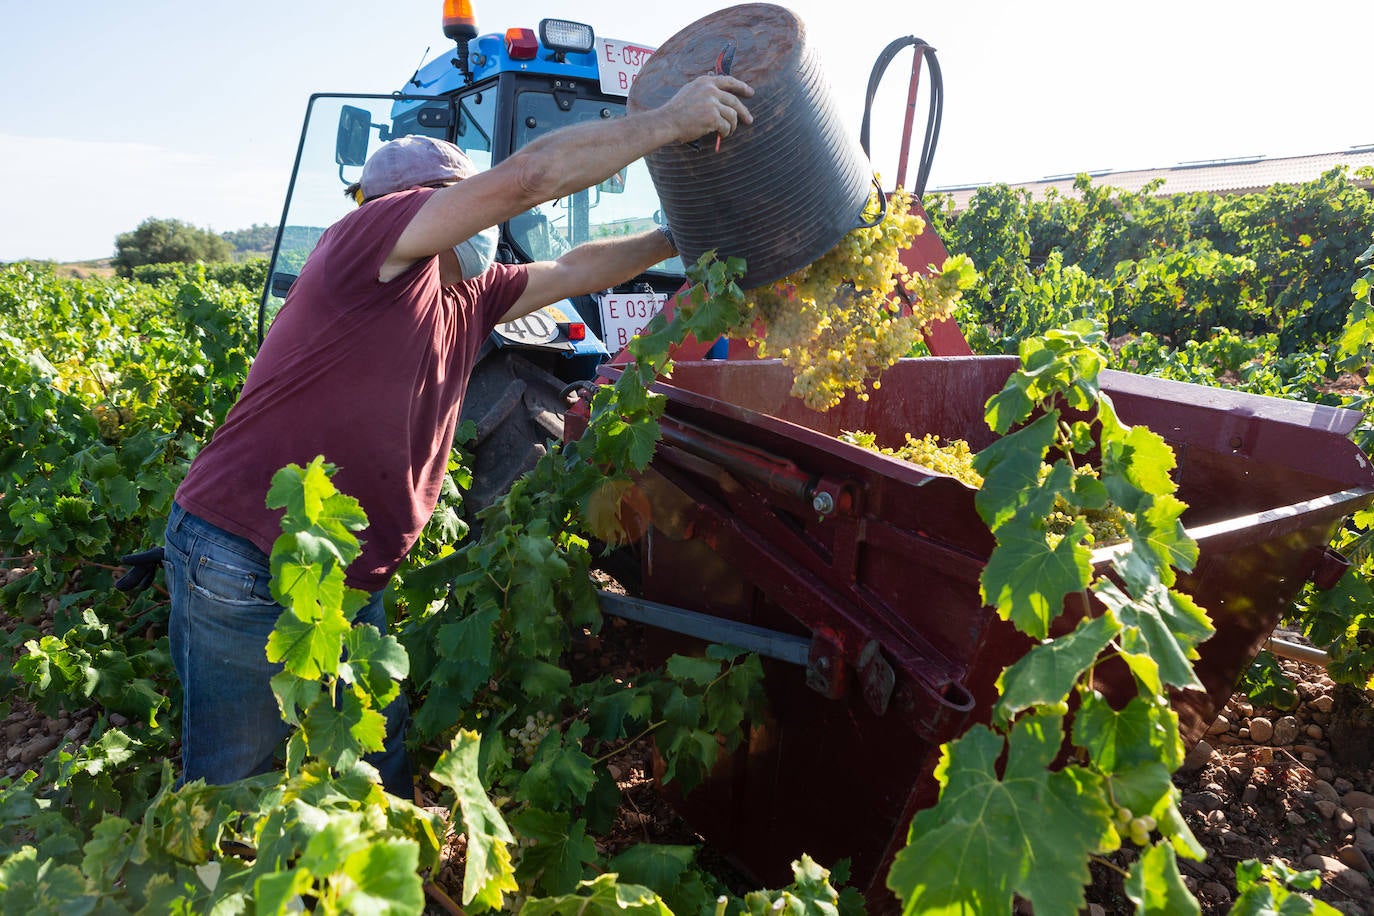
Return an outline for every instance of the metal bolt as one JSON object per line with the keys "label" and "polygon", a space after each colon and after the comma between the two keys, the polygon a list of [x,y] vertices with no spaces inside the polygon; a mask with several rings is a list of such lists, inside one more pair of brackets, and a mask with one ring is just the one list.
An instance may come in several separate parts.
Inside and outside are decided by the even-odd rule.
{"label": "metal bolt", "polygon": [[834,497],[829,493],[822,491],[814,494],[812,504],[814,510],[821,515],[825,515],[834,511],[835,507]]}

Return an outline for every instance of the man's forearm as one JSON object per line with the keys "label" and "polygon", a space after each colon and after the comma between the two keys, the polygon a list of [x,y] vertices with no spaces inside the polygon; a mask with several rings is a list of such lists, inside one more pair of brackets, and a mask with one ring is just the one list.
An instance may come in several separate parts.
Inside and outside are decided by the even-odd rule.
{"label": "man's forearm", "polygon": [[676,251],[660,231],[653,230],[632,236],[597,240],[582,244],[557,259],[560,266],[568,269],[577,291],[567,295],[581,295],[609,288],[633,278],[659,262],[675,255]]}
{"label": "man's forearm", "polygon": [[518,169],[518,179],[523,190],[537,203],[560,198],[599,183],[656,149],[674,141],[674,125],[663,112],[651,111],[630,117],[582,123],[543,135],[513,155],[506,164],[507,168]]}

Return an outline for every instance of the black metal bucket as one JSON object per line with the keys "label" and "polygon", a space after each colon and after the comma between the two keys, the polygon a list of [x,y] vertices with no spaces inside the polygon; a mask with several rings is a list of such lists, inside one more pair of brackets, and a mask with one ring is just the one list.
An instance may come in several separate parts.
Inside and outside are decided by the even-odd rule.
{"label": "black metal bucket", "polygon": [[681,87],[703,73],[712,72],[724,49],[733,49],[732,74],[754,87],[755,95],[746,101],[755,120],[717,145],[715,135],[663,148],[647,156],[648,167],[684,262],[692,263],[711,248],[721,257],[744,257],[748,268],[741,285],[751,289],[785,277],[826,253],[862,221],[862,211],[874,186],[871,169],[857,140],[844,131],[831,92],[801,21],[793,12],[774,4],[756,3],[731,7],[703,17],[674,35],[652,55],[635,81],[628,100],[631,112],[663,105]]}

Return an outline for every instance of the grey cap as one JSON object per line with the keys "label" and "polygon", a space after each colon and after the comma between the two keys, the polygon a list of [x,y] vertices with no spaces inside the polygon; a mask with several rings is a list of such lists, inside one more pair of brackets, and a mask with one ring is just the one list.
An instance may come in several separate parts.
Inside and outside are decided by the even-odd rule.
{"label": "grey cap", "polygon": [[472,176],[477,170],[469,158],[456,145],[424,135],[411,135],[389,141],[378,148],[365,163],[360,180],[361,193],[365,201],[398,191],[436,182],[461,179]]}

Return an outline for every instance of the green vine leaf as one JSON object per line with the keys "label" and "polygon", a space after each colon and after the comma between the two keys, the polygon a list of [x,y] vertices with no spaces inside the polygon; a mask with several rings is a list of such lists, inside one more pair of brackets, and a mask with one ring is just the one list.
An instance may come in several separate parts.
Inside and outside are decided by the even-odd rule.
{"label": "green vine leaf", "polygon": [[980,516],[992,531],[996,532],[1019,512],[1029,496],[1039,490],[1041,471],[1045,454],[1054,442],[1057,430],[1057,417],[1053,414],[1047,414],[1009,436],[1001,437],[979,452],[973,459],[973,466],[985,480],[975,497],[975,504]]}
{"label": "green vine leaf", "polygon": [[1049,542],[1044,531],[1033,527],[1008,524],[998,530],[999,548],[989,559],[980,577],[980,592],[985,603],[994,606],[1002,619],[1011,621],[1018,629],[1036,639],[1048,637],[1050,623],[1062,612],[1065,595],[1086,590],[1092,578],[1091,552],[1081,543],[1088,533],[1087,523],[1080,517],[1075,519],[1069,531],[1054,545]]}
{"label": "green vine leaf", "polygon": [[[897,856],[886,883],[903,901],[905,914],[929,914],[1009,911],[1014,893],[1026,897],[1039,912],[1075,913],[1085,905],[1083,887],[1090,879],[1086,857],[1112,837],[1112,812],[1103,799],[1102,777],[1073,765],[1054,772],[1048,767],[1061,748],[1063,719],[1057,716],[1034,715],[1017,720],[1008,740],[980,725],[945,747],[936,774],[942,786],[939,806],[918,812],[911,825],[909,843]],[[1007,756],[1005,771],[999,780],[996,766],[1005,749]]]}
{"label": "green vine leaf", "polygon": [[521,775],[515,793],[517,799],[547,810],[560,810],[587,797],[595,784],[594,760],[581,750],[580,742],[587,734],[589,727],[585,721],[573,722],[563,734],[552,732],[540,743],[529,769]]}
{"label": "green vine leaf", "polygon": [[1125,885],[1127,895],[1137,907],[1137,911],[1165,916],[1195,916],[1201,912],[1199,904],[1184,884],[1173,848],[1167,845],[1153,845],[1146,848],[1132,866]]}
{"label": "green vine leaf", "polygon": [[454,792],[467,836],[467,848],[462,901],[464,907],[475,902],[482,911],[501,909],[505,893],[518,891],[509,846],[514,840],[509,828],[489,798],[479,776],[478,761],[481,739],[474,731],[462,730],[455,737],[451,746],[436,762],[430,776]]}
{"label": "green vine leaf", "polygon": [[1203,690],[1190,661],[1198,657],[1196,646],[1212,635],[1214,629],[1206,613],[1188,596],[1169,589],[1158,580],[1134,600],[1110,580],[1102,579],[1094,584],[1093,593],[1114,611],[1133,639],[1123,641],[1123,653],[1130,664],[1133,656],[1146,655],[1157,665],[1159,678],[1167,685]]}
{"label": "green vine leaf", "polygon": [[619,883],[615,874],[606,874],[580,884],[577,892],[560,896],[527,900],[521,910],[522,916],[632,916],[674,916],[657,894],[648,888],[637,885]]}
{"label": "green vine leaf", "polygon": [[378,839],[370,837],[364,845],[350,854],[342,865],[342,876],[347,879],[339,896],[341,912],[377,914],[381,916],[410,916],[424,908],[424,893],[421,878],[417,872],[419,860],[418,845],[412,841],[398,838]]}
{"label": "green vine leaf", "polygon": [[1171,773],[1183,763],[1184,751],[1178,728],[1178,717],[1171,707],[1157,698],[1141,696],[1134,697],[1118,712],[1099,691],[1085,691],[1073,722],[1072,735],[1074,744],[1087,750],[1094,764],[1104,772],[1111,773],[1148,762],[1161,762]]}
{"label": "green vine leaf", "polygon": [[598,855],[595,843],[586,834],[586,822],[581,819],[574,820],[567,812],[553,813],[529,806],[511,816],[511,826],[525,839],[534,845],[523,847],[515,873],[517,881],[524,887],[533,887],[545,894],[571,893],[582,879],[585,864],[596,860]]}
{"label": "green vine leaf", "polygon": [[1024,709],[1039,705],[1053,705],[1066,701],[1076,682],[1120,631],[1122,625],[1109,612],[1094,618],[1084,618],[1070,634],[1036,646],[1018,661],[1003,671],[997,682],[1000,697],[994,711],[994,721],[1003,726]]}

